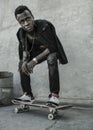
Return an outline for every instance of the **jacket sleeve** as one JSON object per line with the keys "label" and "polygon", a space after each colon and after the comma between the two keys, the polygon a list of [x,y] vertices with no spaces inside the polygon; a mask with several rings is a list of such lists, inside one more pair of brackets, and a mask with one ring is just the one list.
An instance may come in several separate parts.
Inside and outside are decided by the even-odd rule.
{"label": "jacket sleeve", "polygon": [[19,42],[18,48],[19,60],[22,60],[23,58],[23,52],[22,43],[19,36],[19,30],[16,35],[17,35],[17,38]]}
{"label": "jacket sleeve", "polygon": [[68,60],[63,47],[58,37],[56,35],[56,41],[58,50],[58,54],[60,62],[63,64],[67,64],[68,62]]}
{"label": "jacket sleeve", "polygon": [[57,48],[58,56],[59,60],[61,64],[67,64],[68,62],[67,57],[65,53],[64,49],[57,35],[56,34],[55,28],[50,22],[50,27],[54,36],[55,40],[55,44]]}

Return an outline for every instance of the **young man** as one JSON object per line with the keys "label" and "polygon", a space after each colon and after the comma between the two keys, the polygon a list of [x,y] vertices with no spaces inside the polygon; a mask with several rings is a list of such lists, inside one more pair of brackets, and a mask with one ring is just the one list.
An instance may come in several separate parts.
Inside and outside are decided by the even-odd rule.
{"label": "young man", "polygon": [[67,58],[65,54],[64,50],[56,34],[54,26],[49,22],[45,20],[34,20],[34,17],[32,13],[28,8],[28,7],[21,5],[15,9],[15,15],[16,19],[19,23],[21,26],[22,27],[18,30],[17,35],[19,42],[19,69],[21,82],[22,88],[24,93],[23,96],[19,97],[18,100],[31,101],[33,101],[34,98],[31,87],[31,79],[30,75],[33,71],[34,67],[39,64],[46,60],[47,60],[48,67],[49,73],[49,85],[50,91],[49,102],[51,102],[58,105],[59,103],[59,98],[58,100],[60,87],[59,78],[58,65],[57,58],[61,64],[65,64],[68,63]]}

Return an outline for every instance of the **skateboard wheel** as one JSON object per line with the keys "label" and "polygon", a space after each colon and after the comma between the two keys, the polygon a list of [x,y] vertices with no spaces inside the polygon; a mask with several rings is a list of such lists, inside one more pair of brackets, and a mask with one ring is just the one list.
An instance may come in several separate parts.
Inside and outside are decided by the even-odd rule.
{"label": "skateboard wheel", "polygon": [[15,113],[19,113],[19,109],[17,108],[15,108],[14,111]]}
{"label": "skateboard wheel", "polygon": [[26,112],[30,110],[30,108],[28,107],[26,107],[22,110]]}
{"label": "skateboard wheel", "polygon": [[51,112],[49,115],[48,113],[48,118],[49,120],[53,120],[54,118],[54,116]]}

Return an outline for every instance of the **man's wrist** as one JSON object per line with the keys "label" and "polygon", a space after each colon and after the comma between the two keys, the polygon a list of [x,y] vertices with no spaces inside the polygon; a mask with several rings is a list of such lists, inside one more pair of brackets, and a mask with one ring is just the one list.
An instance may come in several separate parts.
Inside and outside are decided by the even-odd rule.
{"label": "man's wrist", "polygon": [[37,64],[38,62],[36,58],[31,59]]}

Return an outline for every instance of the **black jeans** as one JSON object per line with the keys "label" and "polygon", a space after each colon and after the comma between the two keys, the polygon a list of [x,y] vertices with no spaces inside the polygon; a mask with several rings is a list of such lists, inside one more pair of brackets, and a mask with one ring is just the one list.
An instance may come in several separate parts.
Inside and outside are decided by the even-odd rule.
{"label": "black jeans", "polygon": [[[52,53],[48,55],[47,60],[49,75],[49,83],[50,93],[60,94],[59,93],[60,89],[59,76],[58,65],[57,58],[57,54],[56,53]],[[33,94],[32,95],[31,82],[31,77],[26,75],[25,73],[20,72],[21,85],[22,85],[23,92],[26,92],[27,94],[32,96]]]}

